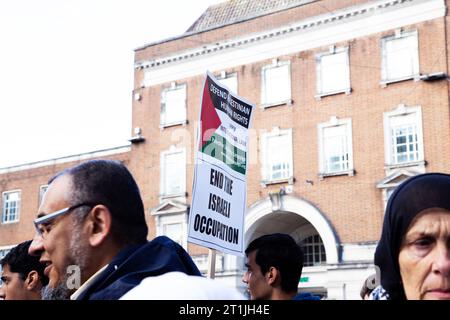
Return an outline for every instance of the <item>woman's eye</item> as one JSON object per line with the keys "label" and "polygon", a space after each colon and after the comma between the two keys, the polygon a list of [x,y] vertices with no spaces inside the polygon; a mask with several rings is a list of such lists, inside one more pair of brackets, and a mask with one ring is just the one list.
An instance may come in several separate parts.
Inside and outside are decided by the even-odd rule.
{"label": "woman's eye", "polygon": [[427,237],[425,238],[421,238],[413,242],[415,243],[412,243],[416,246],[420,248],[425,248],[429,246],[433,243],[433,239]]}

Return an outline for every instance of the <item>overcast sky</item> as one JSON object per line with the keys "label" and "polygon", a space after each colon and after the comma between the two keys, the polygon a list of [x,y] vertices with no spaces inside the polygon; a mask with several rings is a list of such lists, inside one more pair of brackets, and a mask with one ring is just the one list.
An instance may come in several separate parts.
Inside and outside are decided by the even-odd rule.
{"label": "overcast sky", "polygon": [[224,0],[0,0],[0,168],[86,152],[127,144],[132,134],[131,125],[131,105],[132,101],[134,48],[183,33],[209,6]]}

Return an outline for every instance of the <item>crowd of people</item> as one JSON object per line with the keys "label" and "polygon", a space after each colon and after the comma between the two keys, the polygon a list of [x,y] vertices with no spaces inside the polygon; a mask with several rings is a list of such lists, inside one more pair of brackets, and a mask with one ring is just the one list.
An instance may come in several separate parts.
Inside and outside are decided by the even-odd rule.
{"label": "crowd of people", "polygon": [[[236,289],[223,286],[220,282],[203,277],[188,253],[177,243],[163,235],[147,241],[148,232],[140,191],[130,171],[120,162],[109,160],[92,160],[64,170],[52,177],[34,222],[36,229],[34,238],[15,247],[1,260],[2,269],[0,299],[9,300],[29,300],[33,299],[56,300],[118,300],[172,299],[201,300],[246,300],[245,296]],[[361,290],[361,299],[377,300],[388,299],[393,300],[450,299],[450,175],[441,173],[427,173],[410,178],[395,190],[388,202],[381,237],[375,253],[374,264],[380,271],[380,283],[376,287],[373,275],[365,281]],[[301,247],[287,234],[274,233],[254,239],[246,248],[246,270],[242,278],[252,300],[320,300],[319,296],[306,292],[297,292],[303,266],[303,253]],[[171,290],[176,284],[180,290]]]}

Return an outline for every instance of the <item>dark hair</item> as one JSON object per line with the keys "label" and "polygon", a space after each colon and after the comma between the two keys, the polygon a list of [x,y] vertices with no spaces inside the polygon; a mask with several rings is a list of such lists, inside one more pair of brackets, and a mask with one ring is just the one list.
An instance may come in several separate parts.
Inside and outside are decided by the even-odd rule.
{"label": "dark hair", "polygon": [[255,261],[259,266],[263,274],[267,272],[271,266],[279,270],[281,277],[281,287],[284,292],[297,292],[303,266],[303,252],[300,246],[296,243],[292,237],[286,234],[276,233],[274,234],[264,235],[252,241],[245,251],[247,257],[250,252],[257,250],[256,252]]}
{"label": "dark hair", "polygon": [[6,256],[4,256],[0,263],[2,267],[8,265],[10,271],[15,273],[19,273],[21,279],[25,280],[31,271],[35,271],[39,274],[40,282],[44,287],[48,282],[48,278],[44,274],[45,265],[39,262],[40,256],[32,256],[28,254],[28,250],[32,241],[33,240],[29,240],[21,243],[15,247],[10,250]]}
{"label": "dark hair", "polygon": [[148,229],[146,224],[143,204],[138,186],[132,175],[126,167],[121,162],[112,160],[91,160],[70,168],[66,169],[59,173],[50,180],[49,184],[61,175],[69,175],[72,179],[72,188],[70,198],[74,205],[81,203],[92,203],[105,205],[111,213],[112,217],[112,224],[111,226],[112,234],[116,241],[123,245],[144,243],[147,238]]}

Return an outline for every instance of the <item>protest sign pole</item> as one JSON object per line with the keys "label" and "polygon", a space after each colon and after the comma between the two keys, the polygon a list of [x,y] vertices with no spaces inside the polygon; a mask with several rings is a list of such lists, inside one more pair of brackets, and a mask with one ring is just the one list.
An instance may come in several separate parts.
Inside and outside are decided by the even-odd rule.
{"label": "protest sign pole", "polygon": [[216,250],[214,249],[209,249],[208,260],[208,266],[207,277],[211,279],[214,279],[215,277],[215,272],[216,254]]}

